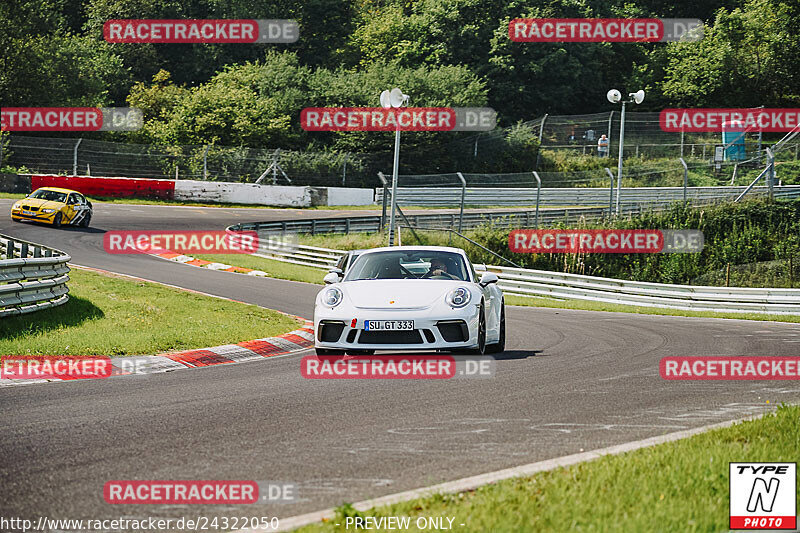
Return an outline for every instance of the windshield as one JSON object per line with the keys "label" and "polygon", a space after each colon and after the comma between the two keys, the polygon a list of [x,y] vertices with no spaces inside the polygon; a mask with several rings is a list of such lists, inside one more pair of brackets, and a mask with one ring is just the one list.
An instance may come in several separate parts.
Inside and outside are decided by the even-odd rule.
{"label": "windshield", "polygon": [[350,281],[374,279],[424,279],[469,281],[468,271],[464,259],[460,254],[451,252],[430,250],[405,250],[403,251],[389,251],[364,254],[353,264],[346,276],[344,281]]}
{"label": "windshield", "polygon": [[43,199],[43,200],[59,202],[65,203],[66,199],[66,194],[61,192],[39,189],[30,195],[30,198]]}

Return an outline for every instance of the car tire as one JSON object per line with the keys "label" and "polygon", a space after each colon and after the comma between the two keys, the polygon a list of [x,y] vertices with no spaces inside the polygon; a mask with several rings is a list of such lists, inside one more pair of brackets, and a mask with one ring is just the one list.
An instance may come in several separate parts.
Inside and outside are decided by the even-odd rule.
{"label": "car tire", "polygon": [[58,228],[62,227],[62,221],[63,217],[62,213],[58,212],[55,216],[53,220],[53,227]]}
{"label": "car tire", "polygon": [[321,348],[315,348],[316,355],[342,355],[346,354],[344,350],[331,349]]}
{"label": "car tire", "polygon": [[474,355],[483,355],[487,352],[486,337],[486,328],[485,311],[483,302],[480,307],[479,315],[478,336],[478,347],[462,351],[460,349],[457,353],[464,353]]}
{"label": "car tire", "polygon": [[501,307],[500,322],[499,329],[500,329],[498,342],[493,344],[487,345],[485,353],[490,354],[496,354],[504,352],[505,348],[506,334],[505,313],[505,309],[504,302],[501,302]]}
{"label": "car tire", "polygon": [[79,227],[86,228],[88,228],[91,220],[91,213],[88,213],[81,222],[80,221]]}

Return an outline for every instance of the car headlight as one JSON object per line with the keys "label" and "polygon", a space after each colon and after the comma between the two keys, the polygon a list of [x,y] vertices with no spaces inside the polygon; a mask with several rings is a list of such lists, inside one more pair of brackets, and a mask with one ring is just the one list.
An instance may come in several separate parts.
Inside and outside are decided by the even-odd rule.
{"label": "car headlight", "polygon": [[446,297],[446,301],[449,306],[456,308],[460,308],[466,306],[470,302],[471,298],[471,293],[468,288],[463,287],[459,287],[448,293]]}
{"label": "car headlight", "polygon": [[50,214],[56,211],[55,209],[43,209],[41,212],[45,214]]}
{"label": "car headlight", "polygon": [[343,294],[341,290],[335,287],[331,287],[326,290],[323,294],[322,299],[323,304],[330,307],[334,307],[340,304],[343,298]]}

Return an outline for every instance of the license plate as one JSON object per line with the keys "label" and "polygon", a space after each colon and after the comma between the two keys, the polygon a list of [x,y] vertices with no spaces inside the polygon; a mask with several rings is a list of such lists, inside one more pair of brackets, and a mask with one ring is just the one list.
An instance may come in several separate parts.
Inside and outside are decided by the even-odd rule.
{"label": "license plate", "polygon": [[25,215],[30,216],[34,216],[34,212],[30,211],[22,210],[22,214]]}
{"label": "license plate", "polygon": [[386,320],[374,321],[376,320],[369,321],[365,321],[365,331],[380,331],[403,330],[414,330],[414,321],[412,320],[399,321],[395,320]]}

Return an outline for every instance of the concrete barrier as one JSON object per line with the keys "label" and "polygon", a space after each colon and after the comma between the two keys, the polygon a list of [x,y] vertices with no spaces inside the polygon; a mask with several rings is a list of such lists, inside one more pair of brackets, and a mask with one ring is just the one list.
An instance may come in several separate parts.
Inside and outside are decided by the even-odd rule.
{"label": "concrete barrier", "polygon": [[30,192],[41,187],[61,187],[78,191],[87,196],[104,197],[124,197],[147,198],[168,200],[173,199],[174,185],[174,180],[166,180],[114,177],[67,176],[49,175],[31,175],[30,180]]}
{"label": "concrete barrier", "polygon": [[312,205],[310,187],[263,185],[247,183],[236,183],[184,180],[174,181],[174,199],[188,201],[212,202],[293,207],[308,207]]}
{"label": "concrete barrier", "polygon": [[373,189],[359,188],[327,187],[327,206],[352,205],[369,205],[373,204],[375,195]]}

